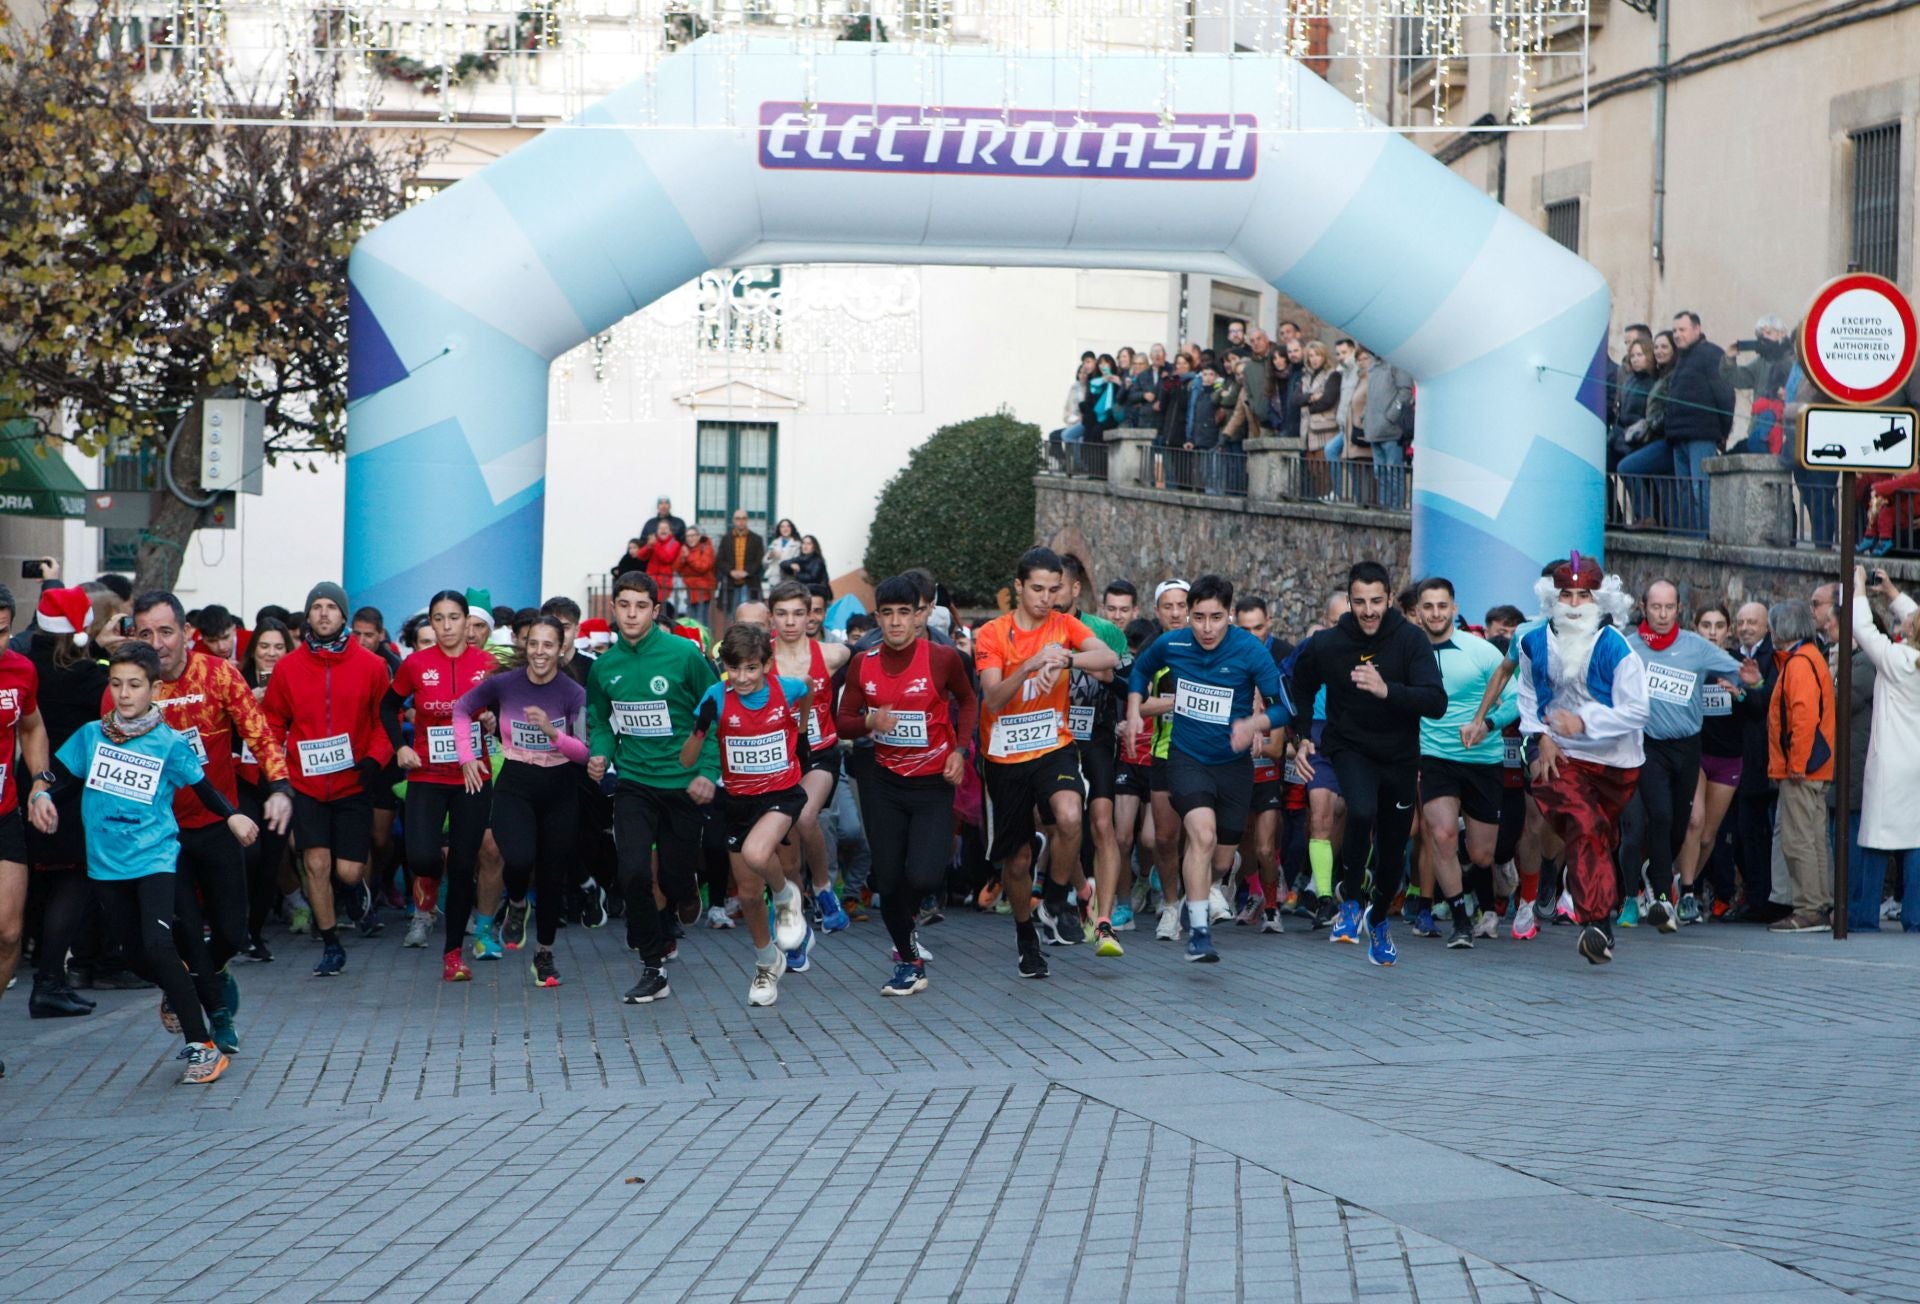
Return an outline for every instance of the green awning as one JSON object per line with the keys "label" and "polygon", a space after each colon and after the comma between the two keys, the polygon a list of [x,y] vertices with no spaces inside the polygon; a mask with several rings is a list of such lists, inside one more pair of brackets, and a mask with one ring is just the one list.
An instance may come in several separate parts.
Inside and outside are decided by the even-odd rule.
{"label": "green awning", "polygon": [[59,453],[31,434],[33,428],[30,422],[16,420],[0,423],[0,515],[69,519],[83,519],[86,511],[86,497],[89,492]]}

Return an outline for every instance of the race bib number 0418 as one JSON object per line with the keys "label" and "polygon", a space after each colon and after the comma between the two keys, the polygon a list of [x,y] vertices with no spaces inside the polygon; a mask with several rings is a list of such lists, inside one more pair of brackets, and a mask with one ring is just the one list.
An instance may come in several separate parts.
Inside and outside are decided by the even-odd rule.
{"label": "race bib number 0418", "polygon": [[319,777],[352,769],[354,764],[350,736],[344,733],[321,739],[299,741],[296,748],[303,776]]}

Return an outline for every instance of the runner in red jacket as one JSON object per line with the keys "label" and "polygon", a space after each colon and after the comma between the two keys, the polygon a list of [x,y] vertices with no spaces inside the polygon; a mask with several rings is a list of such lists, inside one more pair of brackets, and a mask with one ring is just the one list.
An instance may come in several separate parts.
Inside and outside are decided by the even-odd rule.
{"label": "runner in red jacket", "polygon": [[306,894],[325,948],[314,975],[335,976],[345,968],[345,954],[336,934],[332,874],[353,888],[362,882],[371,841],[372,806],[368,788],[394,754],[378,711],[391,679],[384,662],[354,641],[347,627],[348,601],[338,584],[322,581],[307,597],[305,634],[300,646],[278,662],[262,706],[289,758],[293,798],[292,836],[301,853]]}

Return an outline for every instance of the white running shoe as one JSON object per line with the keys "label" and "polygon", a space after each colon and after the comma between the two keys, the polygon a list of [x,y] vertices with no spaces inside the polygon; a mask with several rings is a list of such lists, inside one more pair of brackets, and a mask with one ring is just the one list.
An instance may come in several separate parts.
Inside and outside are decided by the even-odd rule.
{"label": "white running shoe", "polygon": [[1155,932],[1155,940],[1168,941],[1177,941],[1179,936],[1180,920],[1180,908],[1176,905],[1162,906]]}
{"label": "white running shoe", "polygon": [[1209,918],[1210,924],[1233,918],[1233,910],[1219,885],[1215,885],[1209,890],[1208,901]]}
{"label": "white running shoe", "polygon": [[807,926],[802,907],[803,896],[796,887],[790,891],[788,904],[783,905],[775,897],[775,944],[782,951],[796,951],[806,939]]}
{"label": "white running shoe", "polygon": [[1563,917],[1571,921],[1575,919],[1575,912],[1573,899],[1569,891],[1563,890],[1560,894],[1555,907],[1556,917]]}
{"label": "white running shoe", "polygon": [[412,948],[425,948],[429,943],[438,917],[436,912],[424,912],[416,911],[412,914],[402,945]]}
{"label": "white running shoe", "polygon": [[777,956],[774,966],[756,965],[756,973],[749,990],[748,1002],[751,1007],[762,1007],[774,1005],[778,999],[779,981],[786,968],[785,956],[783,952]]}
{"label": "white running shoe", "polygon": [[718,930],[736,928],[736,923],[723,907],[715,906],[709,908],[705,915],[708,928]]}
{"label": "white running shoe", "polygon": [[1472,935],[1476,938],[1498,938],[1499,917],[1491,910],[1481,910],[1473,922]]}
{"label": "white running shoe", "polygon": [[1533,903],[1523,899],[1517,906],[1510,934],[1513,940],[1530,940],[1538,935],[1538,924]]}

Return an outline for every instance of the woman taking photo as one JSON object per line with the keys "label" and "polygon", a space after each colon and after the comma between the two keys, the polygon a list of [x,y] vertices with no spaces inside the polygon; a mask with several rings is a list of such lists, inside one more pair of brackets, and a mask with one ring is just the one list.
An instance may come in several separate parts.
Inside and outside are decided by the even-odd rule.
{"label": "woman taking photo", "polygon": [[[263,930],[273,902],[284,898],[285,893],[298,887],[289,870],[283,886],[282,873],[289,836],[273,832],[262,817],[269,792],[260,767],[243,739],[235,732],[234,740],[237,756],[235,771],[239,809],[260,827],[259,839],[247,851],[248,925],[249,946],[241,955],[254,962],[269,963],[274,958],[263,940]],[[241,674],[258,700],[263,698],[274,667],[293,648],[293,636],[285,623],[272,616],[260,619],[240,663]]]}
{"label": "woman taking photo", "polygon": [[768,539],[765,551],[764,566],[765,590],[769,590],[781,581],[783,564],[794,559],[800,554],[802,543],[800,534],[791,519],[783,518],[776,523],[772,537]]}
{"label": "woman taking photo", "polygon": [[[552,954],[578,823],[578,778],[588,757],[584,723],[585,689],[558,670],[565,628],[556,617],[542,615],[530,627],[524,652],[513,667],[485,680],[463,694],[453,706],[454,737],[468,794],[484,794],[491,770],[488,761],[473,749],[474,720],[485,711],[496,715],[505,756],[492,797],[491,830],[504,862],[506,915],[523,933],[529,887],[534,893],[536,947],[530,970],[537,987],[558,987],[561,982]],[[456,943],[446,956],[444,980],[463,981],[470,977]]]}

